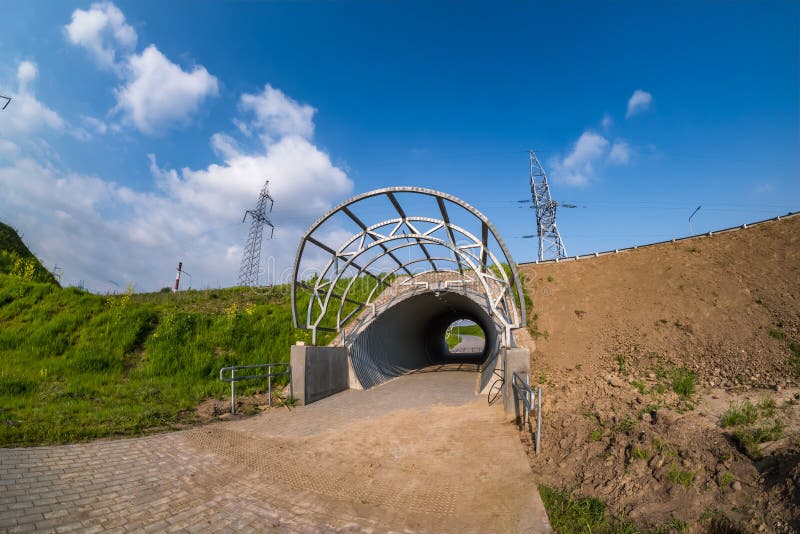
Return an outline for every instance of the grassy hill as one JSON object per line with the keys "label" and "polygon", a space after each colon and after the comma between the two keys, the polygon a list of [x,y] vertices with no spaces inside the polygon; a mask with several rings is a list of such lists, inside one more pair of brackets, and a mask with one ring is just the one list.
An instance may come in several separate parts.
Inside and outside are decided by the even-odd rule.
{"label": "grassy hill", "polygon": [[[307,332],[293,329],[287,286],[274,287],[261,294],[246,288],[147,294],[127,294],[105,297],[72,288],[63,289],[51,284],[25,280],[17,276],[0,274],[0,419],[0,446],[61,443],[114,435],[132,435],[155,429],[166,429],[194,421],[192,409],[209,396],[222,398],[230,388],[218,380],[219,368],[232,365],[288,361],[289,346],[299,339],[307,340]],[[250,384],[250,390],[266,387],[261,384]]]}
{"label": "grassy hill", "polygon": [[14,229],[0,221],[0,273],[8,274],[13,273],[31,280],[57,284],[56,280],[50,272],[45,269],[27,247]]}
{"label": "grassy hill", "polygon": [[[289,347],[297,340],[308,340],[308,333],[292,327],[288,285],[259,290],[239,288],[143,294],[97,295],[74,288],[60,288],[22,242],[12,228],[0,224],[0,267],[0,442],[0,446],[69,442],[116,435],[131,435],[188,424],[196,420],[193,409],[206,398],[226,396],[230,385],[218,381],[219,368],[232,365],[288,361]],[[243,394],[264,388],[266,384],[252,383],[239,388]],[[321,335],[320,342],[325,343],[330,336]]]}

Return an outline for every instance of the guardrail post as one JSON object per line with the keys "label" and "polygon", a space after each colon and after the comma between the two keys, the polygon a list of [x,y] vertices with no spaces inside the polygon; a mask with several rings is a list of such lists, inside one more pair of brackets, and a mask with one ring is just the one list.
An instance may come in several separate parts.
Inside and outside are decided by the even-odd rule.
{"label": "guardrail post", "polygon": [[231,414],[235,416],[235,369],[231,369],[231,379],[232,377],[231,384]]}
{"label": "guardrail post", "polygon": [[271,380],[272,376],[271,372],[271,368],[268,368],[268,374],[269,372],[268,381],[268,406],[272,408],[272,387]]}
{"label": "guardrail post", "polygon": [[537,389],[537,423],[536,440],[535,451],[537,455],[540,447],[541,432],[542,420],[542,402],[541,398],[542,392],[542,388],[540,385]]}

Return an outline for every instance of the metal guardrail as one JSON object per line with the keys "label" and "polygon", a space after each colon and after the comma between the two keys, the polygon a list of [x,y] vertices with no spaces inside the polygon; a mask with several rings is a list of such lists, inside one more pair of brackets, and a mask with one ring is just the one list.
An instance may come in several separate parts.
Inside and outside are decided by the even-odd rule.
{"label": "metal guardrail", "polygon": [[555,263],[571,261],[578,261],[582,259],[587,259],[641,249],[671,243],[675,243],[705,237],[710,237],[719,234],[726,233],[749,228],[765,223],[775,221],[780,221],[784,218],[797,216],[800,212],[788,212],[787,214],[762,220],[717,230],[675,238],[639,245],[611,250],[594,252],[585,254],[559,258],[517,263],[520,266]]}
{"label": "metal guardrail", "polygon": [[535,409],[536,415],[535,450],[537,455],[540,448],[542,419],[542,389],[540,385],[535,388],[530,387],[528,375],[524,380],[516,371],[512,376],[512,384],[516,399],[522,400],[523,408],[523,416],[521,422],[522,429],[527,422],[532,434],[534,433],[530,419],[530,415]]}
{"label": "metal guardrail", "polygon": [[[235,383],[242,380],[253,379],[262,379],[266,378],[268,381],[268,401],[270,408],[272,405],[272,377],[289,376],[290,397],[293,397],[293,393],[291,377],[291,365],[288,363],[270,363],[268,364],[263,364],[227,367],[220,369],[220,380],[224,382],[230,382],[231,386],[231,414],[235,416]],[[245,369],[267,369],[267,374],[236,375],[236,371]],[[280,368],[284,370],[278,372],[272,372],[273,368]],[[230,373],[229,376],[225,376],[226,371]]]}

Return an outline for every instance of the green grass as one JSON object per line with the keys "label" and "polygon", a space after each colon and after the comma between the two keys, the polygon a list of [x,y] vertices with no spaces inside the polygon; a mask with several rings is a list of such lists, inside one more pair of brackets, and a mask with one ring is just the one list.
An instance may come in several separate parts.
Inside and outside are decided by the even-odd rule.
{"label": "green grass", "polygon": [[735,475],[731,472],[727,471],[720,477],[719,482],[720,487],[726,487],[733,483],[735,479]]}
{"label": "green grass", "polygon": [[463,335],[467,335],[479,337],[485,340],[485,334],[480,326],[476,324],[454,327],[450,331],[446,339],[447,344],[449,349],[452,349],[460,343],[461,343]]}
{"label": "green grass", "polygon": [[635,420],[627,416],[617,424],[616,429],[617,430],[628,434],[632,431],[636,424]]}
{"label": "green grass", "polygon": [[725,428],[737,426],[753,424],[757,421],[759,416],[757,407],[749,401],[745,401],[738,405],[731,404],[727,410],[723,413],[721,421],[721,426]]}
{"label": "green grass", "polygon": [[450,331],[446,338],[447,348],[452,350],[454,347],[461,343],[461,337],[453,331]]}
{"label": "green grass", "polygon": [[672,463],[666,477],[672,482],[687,487],[691,486],[694,482],[696,475],[693,471],[680,469],[673,464]]}
{"label": "green grass", "polygon": [[650,460],[651,454],[649,450],[641,448],[637,446],[633,446],[631,450],[631,458],[635,460]]}
{"label": "green grass", "polygon": [[608,515],[606,504],[601,500],[593,498],[576,496],[573,492],[569,492],[545,485],[539,485],[539,491],[545,506],[552,528],[556,534],[588,533],[597,534],[637,534],[642,532],[629,522],[621,518],[615,518]]}
{"label": "green grass", "polygon": [[782,340],[786,339],[786,335],[784,332],[774,329],[770,329],[769,332],[769,336],[775,339]]}
{"label": "green grass", "polygon": [[629,374],[624,356],[620,354],[615,355],[615,359],[618,365],[618,369],[621,374],[626,376]]}
{"label": "green grass", "polygon": [[696,376],[694,372],[684,368],[677,368],[672,371],[671,382],[671,386],[673,391],[684,398],[688,398],[696,392]]}
{"label": "green grass", "polygon": [[779,421],[775,421],[771,424],[766,426],[739,428],[734,431],[733,436],[745,450],[750,457],[756,459],[761,458],[762,454],[758,445],[779,439],[782,436],[785,425]]}
{"label": "green grass", "polygon": [[[71,442],[116,435],[137,435],[153,429],[165,429],[192,422],[191,409],[207,397],[223,397],[230,387],[218,379],[219,368],[232,365],[288,361],[289,347],[297,340],[310,341],[308,332],[293,329],[287,287],[276,287],[261,293],[245,288],[237,288],[107,297],[0,273],[0,446]],[[258,382],[244,383],[239,391],[245,395],[266,386]],[[319,344],[327,343],[331,335],[320,335]]]}
{"label": "green grass", "polygon": [[759,401],[758,408],[761,413],[764,417],[774,417],[776,409],[776,404],[775,400],[767,396],[763,396]]}
{"label": "green grass", "polygon": [[469,335],[479,337],[485,340],[485,335],[481,327],[476,324],[471,325],[463,326],[458,327],[458,331],[460,335]]}
{"label": "green grass", "polygon": [[0,223],[0,273],[7,274],[12,274],[20,278],[58,285],[52,274],[45,269],[27,247],[14,229],[4,223]]}

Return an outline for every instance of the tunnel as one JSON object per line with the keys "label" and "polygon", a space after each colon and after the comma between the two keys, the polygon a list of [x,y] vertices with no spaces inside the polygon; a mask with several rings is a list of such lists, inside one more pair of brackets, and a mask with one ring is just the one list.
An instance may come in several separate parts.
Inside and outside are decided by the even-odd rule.
{"label": "tunnel", "polygon": [[[462,368],[479,371],[490,368],[495,361],[499,346],[500,337],[497,326],[485,307],[466,294],[450,291],[428,291],[405,299],[387,309],[353,334],[348,344],[353,371],[364,389],[374,387],[394,377],[441,364],[465,364]],[[447,347],[445,337],[448,326],[461,319],[471,320],[480,326],[484,332],[486,341],[482,352],[477,354],[451,354]]]}
{"label": "tunnel", "polygon": [[[397,376],[444,364],[456,364],[477,371],[476,388],[482,390],[494,373],[501,348],[514,346],[512,331],[525,325],[525,305],[517,268],[497,230],[483,214],[459,198],[434,190],[416,187],[391,187],[360,194],[333,208],[313,224],[302,237],[295,259],[291,289],[293,325],[311,331],[311,344],[325,343],[347,348],[351,387],[367,389],[381,384]],[[486,340],[480,353],[451,353],[445,340],[448,327],[458,320],[470,320],[481,327]]]}

